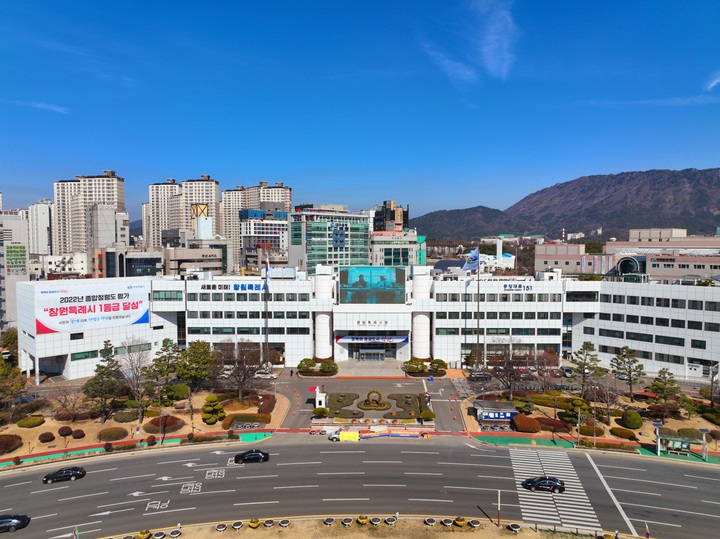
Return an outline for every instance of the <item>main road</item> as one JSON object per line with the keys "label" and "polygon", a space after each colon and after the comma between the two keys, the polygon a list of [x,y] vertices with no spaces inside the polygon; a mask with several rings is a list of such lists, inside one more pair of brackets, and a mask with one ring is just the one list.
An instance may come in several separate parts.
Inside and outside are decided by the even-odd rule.
{"label": "main road", "polygon": [[[302,516],[376,515],[463,516],[486,520],[497,519],[499,499],[502,519],[591,530],[617,530],[626,534],[644,534],[646,522],[654,537],[671,538],[704,537],[719,524],[720,470],[702,465],[676,464],[668,460],[526,447],[509,448],[484,445],[459,436],[434,437],[430,439],[378,439],[333,443],[323,437],[294,434],[277,434],[256,446],[271,452],[269,462],[235,466],[233,456],[249,446],[235,442],[111,454],[72,462],[85,467],[89,475],[78,481],[43,485],[40,478],[59,464],[9,470],[0,473],[0,512],[28,513],[33,519],[28,528],[18,531],[19,537],[50,539],[69,537],[76,525],[82,537],[107,537],[144,529],[168,529],[180,524]],[[526,492],[519,484],[522,479],[544,473],[557,476],[567,483],[566,493]]]}

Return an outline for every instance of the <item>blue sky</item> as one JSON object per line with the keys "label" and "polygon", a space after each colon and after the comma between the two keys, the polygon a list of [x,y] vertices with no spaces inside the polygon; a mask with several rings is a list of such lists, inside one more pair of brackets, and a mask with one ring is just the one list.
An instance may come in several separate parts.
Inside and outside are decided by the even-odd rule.
{"label": "blue sky", "polygon": [[147,184],[171,178],[182,180],[209,174],[225,189],[278,180],[293,188],[294,203],[345,203],[355,211],[392,198],[410,209],[412,218],[436,210],[485,206],[504,209],[536,190],[585,175],[649,169],[713,168],[720,165],[720,2],[621,1],[409,1],[213,2],[159,1],[87,2],[3,0],[0,4],[0,180],[5,209],[21,207],[52,196],[52,182],[111,169],[126,179],[126,200],[132,219],[140,219],[139,207],[148,197]]}

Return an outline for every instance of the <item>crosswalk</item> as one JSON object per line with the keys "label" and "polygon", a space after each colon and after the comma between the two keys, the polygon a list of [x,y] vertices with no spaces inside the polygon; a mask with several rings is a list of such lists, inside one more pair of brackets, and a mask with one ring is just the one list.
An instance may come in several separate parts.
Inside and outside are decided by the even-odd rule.
{"label": "crosswalk", "polygon": [[[599,521],[568,455],[564,452],[511,448],[510,452],[523,520],[530,522],[593,530],[602,530]],[[543,474],[564,480],[566,488],[565,493],[553,494],[546,492],[531,492],[521,487],[521,482],[525,479]]]}

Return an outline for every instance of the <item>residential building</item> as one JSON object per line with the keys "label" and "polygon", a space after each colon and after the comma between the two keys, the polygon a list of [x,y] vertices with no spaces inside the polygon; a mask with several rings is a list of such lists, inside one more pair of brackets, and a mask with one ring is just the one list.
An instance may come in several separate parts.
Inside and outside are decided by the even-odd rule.
{"label": "residential building", "polygon": [[52,244],[52,234],[51,230],[52,222],[52,203],[49,199],[44,199],[35,204],[28,205],[29,254],[32,256],[51,254]]}
{"label": "residential building", "polygon": [[29,243],[28,222],[19,211],[0,211],[0,334],[8,327],[16,327],[16,287],[17,283],[30,280],[29,265]]}
{"label": "residential building", "polygon": [[181,186],[176,183],[175,179],[169,178],[165,182],[149,184],[149,202],[143,204],[143,211],[142,215],[144,247],[149,248],[158,249],[162,247],[162,230],[171,229],[170,200],[181,193]]}
{"label": "residential building", "polygon": [[[239,227],[238,244],[241,251],[237,259],[241,268],[247,268],[257,271],[264,261],[257,258],[260,250],[276,262],[284,259],[287,264],[288,234],[288,213],[283,211],[251,210],[246,210],[239,211]],[[248,262],[253,259],[253,263]]]}

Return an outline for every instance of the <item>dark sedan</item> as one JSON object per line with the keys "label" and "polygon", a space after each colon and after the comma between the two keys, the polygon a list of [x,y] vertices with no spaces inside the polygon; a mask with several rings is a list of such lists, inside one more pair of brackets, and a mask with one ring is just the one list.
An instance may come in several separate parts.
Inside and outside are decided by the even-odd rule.
{"label": "dark sedan", "polygon": [[492,380],[492,375],[489,374],[484,372],[473,371],[468,374],[468,379],[472,381],[488,381]]}
{"label": "dark sedan", "polygon": [[26,527],[30,522],[31,518],[26,515],[14,514],[7,514],[5,515],[0,515],[0,531],[5,532],[13,532],[18,529]]}
{"label": "dark sedan", "polygon": [[269,453],[261,450],[253,449],[236,455],[233,461],[237,464],[249,462],[265,462],[269,460]]}
{"label": "dark sedan", "polygon": [[522,482],[522,486],[530,491],[545,490],[555,493],[564,492],[565,488],[564,482],[556,478],[547,476],[538,476],[540,477],[529,478]]}
{"label": "dark sedan", "polygon": [[55,482],[71,480],[74,481],[77,479],[85,477],[86,473],[85,469],[81,467],[66,467],[50,473],[44,476],[43,483],[51,484]]}

